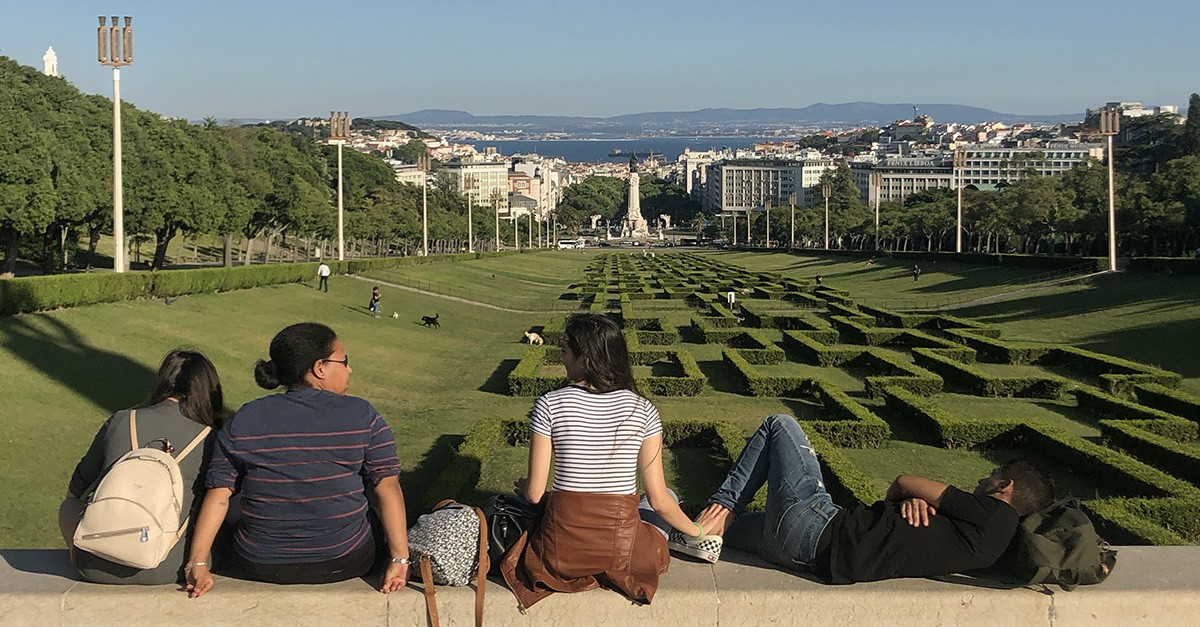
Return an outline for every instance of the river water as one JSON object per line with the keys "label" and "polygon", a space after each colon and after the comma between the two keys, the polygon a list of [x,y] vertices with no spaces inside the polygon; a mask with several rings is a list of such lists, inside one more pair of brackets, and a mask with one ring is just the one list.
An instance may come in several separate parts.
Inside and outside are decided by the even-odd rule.
{"label": "river water", "polygon": [[[754,143],[766,141],[781,141],[781,138],[733,137],[667,137],[661,138],[563,140],[547,140],[539,141],[519,140],[454,142],[470,144],[481,152],[488,147],[494,147],[504,156],[535,153],[545,157],[560,157],[570,162],[595,163],[627,161],[632,153],[636,153],[641,161],[652,151],[662,154],[666,161],[673,162],[687,148],[697,151],[727,148],[748,148]],[[621,154],[613,154],[617,150]]]}

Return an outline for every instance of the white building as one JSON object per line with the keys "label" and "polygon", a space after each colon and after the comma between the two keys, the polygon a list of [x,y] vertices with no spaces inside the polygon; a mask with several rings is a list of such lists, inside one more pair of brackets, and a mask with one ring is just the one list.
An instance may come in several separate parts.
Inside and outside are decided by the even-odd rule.
{"label": "white building", "polygon": [[712,211],[730,211],[745,212],[768,205],[775,206],[788,206],[794,194],[796,205],[808,205],[812,203],[816,188],[823,173],[836,167],[836,162],[831,158],[806,160],[748,159],[727,159],[710,164],[707,168],[705,202],[706,208]]}
{"label": "white building", "polygon": [[502,161],[491,161],[459,159],[453,159],[444,164],[445,171],[452,176],[458,191],[466,196],[468,202],[477,207],[492,207],[493,197],[507,198],[509,190],[507,164]]}

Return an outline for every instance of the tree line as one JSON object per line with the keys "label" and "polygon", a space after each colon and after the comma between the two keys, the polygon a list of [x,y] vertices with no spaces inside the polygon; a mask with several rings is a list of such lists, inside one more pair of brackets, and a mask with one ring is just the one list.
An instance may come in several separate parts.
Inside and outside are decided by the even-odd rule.
{"label": "tree line", "polygon": [[[123,209],[127,239],[153,243],[150,268],[162,269],[169,244],[177,237],[218,236],[223,243],[224,265],[263,260],[307,258],[319,251],[332,255],[336,237],[337,148],[266,125],[247,126],[219,125],[212,118],[199,125],[165,117],[122,103]],[[0,56],[0,117],[6,130],[0,134],[0,244],[4,257],[2,271],[11,275],[19,258],[34,261],[47,273],[111,262],[96,251],[102,234],[112,232],[112,100],[102,96],[84,94],[61,77],[50,77]],[[398,183],[391,168],[377,156],[343,150],[345,231],[350,254],[377,254],[416,249],[422,237],[420,187]],[[467,233],[466,200],[444,175],[428,187],[429,238],[444,248],[458,247]],[[475,211],[475,233],[482,238],[493,233],[492,215]],[[263,242],[263,250],[254,250],[255,241]]]}
{"label": "tree line", "polygon": [[[1167,113],[1123,120],[1115,151],[1115,200],[1119,251],[1126,256],[1191,256],[1200,248],[1200,94],[1191,94],[1187,118],[1182,125],[1178,115]],[[1059,177],[1042,177],[1032,173],[996,190],[963,190],[963,251],[1041,253],[1094,256],[1106,255],[1108,238],[1108,181],[1106,164],[1090,158]],[[957,199],[956,190],[941,188],[911,194],[902,201],[880,203],[880,247],[886,250],[954,251]],[[831,247],[845,249],[873,249],[875,245],[874,210],[861,200],[849,168],[843,163],[823,176],[820,183],[831,185],[830,210]],[[818,193],[811,206],[796,209],[797,246],[822,247],[824,232],[824,199]],[[770,212],[772,245],[786,245],[792,218],[788,206]],[[766,216],[761,213],[751,216],[751,242],[765,244]],[[738,240],[745,241],[745,223],[740,221]],[[1029,165],[1015,162],[1012,167],[1020,169]],[[731,223],[726,225],[725,236],[730,237]]]}

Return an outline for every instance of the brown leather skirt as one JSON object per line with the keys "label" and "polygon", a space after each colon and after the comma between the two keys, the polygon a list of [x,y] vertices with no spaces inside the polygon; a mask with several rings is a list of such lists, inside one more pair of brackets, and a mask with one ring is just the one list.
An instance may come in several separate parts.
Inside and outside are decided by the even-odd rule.
{"label": "brown leather skirt", "polygon": [[545,512],[538,526],[523,535],[501,560],[501,572],[523,608],[527,608],[554,592],[578,592],[598,587],[602,581],[617,589],[636,602],[650,603],[656,590],[660,575],[668,570],[669,556],[665,539],[656,528],[640,520],[637,495],[612,495],[557,491],[548,494]]}

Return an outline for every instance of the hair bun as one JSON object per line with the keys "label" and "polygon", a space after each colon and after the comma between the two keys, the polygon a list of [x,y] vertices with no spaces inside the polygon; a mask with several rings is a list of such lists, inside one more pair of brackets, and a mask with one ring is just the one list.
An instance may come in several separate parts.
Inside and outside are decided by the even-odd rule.
{"label": "hair bun", "polygon": [[259,360],[256,364],[254,374],[256,383],[261,387],[268,390],[274,389],[280,386],[278,375],[277,365],[272,361]]}

